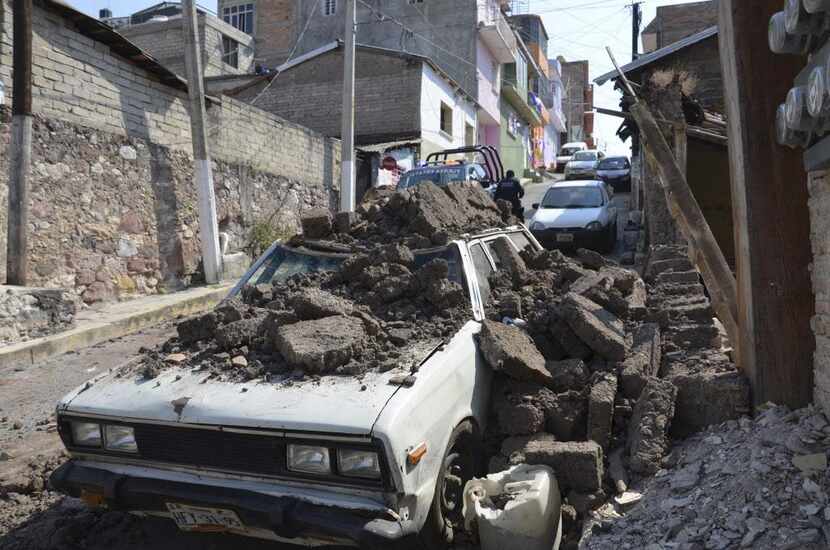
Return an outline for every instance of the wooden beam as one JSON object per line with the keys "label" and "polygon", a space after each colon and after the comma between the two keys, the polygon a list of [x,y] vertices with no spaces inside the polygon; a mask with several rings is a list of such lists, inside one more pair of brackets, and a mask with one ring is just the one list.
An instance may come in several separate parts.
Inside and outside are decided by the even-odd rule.
{"label": "wooden beam", "polygon": [[658,180],[664,189],[669,208],[680,230],[695,254],[694,262],[699,268],[712,300],[713,307],[732,341],[738,337],[736,283],[728,264],[687,182],[684,174],[651,112],[644,102],[640,101],[631,106],[631,112],[638,124],[643,145],[643,149],[652,160],[658,172]]}
{"label": "wooden beam", "polygon": [[769,401],[798,408],[812,401],[812,366],[815,341],[810,325],[815,306],[809,269],[812,260],[809,220],[807,178],[798,152],[777,145],[775,137],[775,115],[804,62],[801,56],[775,55],[769,50],[767,32],[770,16],[781,9],[781,0],[720,0],[719,42],[727,109],[733,214],[735,233],[740,338],[737,347],[739,364],[749,377],[755,405]]}

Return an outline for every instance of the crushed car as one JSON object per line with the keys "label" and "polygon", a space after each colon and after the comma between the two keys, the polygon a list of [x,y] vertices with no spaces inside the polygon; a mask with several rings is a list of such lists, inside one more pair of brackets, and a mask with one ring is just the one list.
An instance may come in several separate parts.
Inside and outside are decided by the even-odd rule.
{"label": "crushed car", "polygon": [[72,459],[53,473],[51,483],[58,490],[94,505],[171,519],[184,531],[222,532],[309,545],[342,544],[384,549],[413,544],[421,548],[445,548],[463,532],[462,501],[465,482],[486,472],[484,441],[493,371],[483,362],[478,339],[490,295],[490,277],[505,266],[505,257],[525,249],[539,251],[542,247],[524,226],[510,222],[479,186],[464,184],[440,187],[426,183],[393,195],[383,206],[369,205],[356,219],[347,215],[345,225],[318,215],[324,229],[307,227],[305,236],[271,246],[214,312],[178,324],[178,336],[133,362],[116,367],[67,394],[57,406],[58,431]]}

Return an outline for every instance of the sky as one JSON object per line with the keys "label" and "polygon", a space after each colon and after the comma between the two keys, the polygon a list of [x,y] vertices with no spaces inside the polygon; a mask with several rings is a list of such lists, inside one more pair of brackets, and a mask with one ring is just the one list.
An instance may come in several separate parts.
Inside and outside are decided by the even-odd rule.
{"label": "sky", "polygon": [[[517,0],[527,8],[527,13],[535,13],[542,16],[549,38],[549,58],[561,55],[570,61],[588,59],[591,80],[613,69],[612,64],[605,50],[605,46],[610,46],[618,62],[623,65],[631,60],[631,8],[626,6],[633,0]],[[123,16],[155,4],[161,0],[67,0],[69,4],[96,17],[101,8],[110,8],[115,16]],[[595,115],[595,135],[611,154],[626,154],[629,150],[628,145],[621,142],[615,135],[621,119],[602,115]],[[607,83],[603,86],[595,88],[594,105],[618,110],[620,96],[611,83]],[[643,28],[655,17],[657,6],[687,3],[694,0],[644,0],[641,7],[643,14]],[[199,5],[215,13],[217,0],[197,0]]]}

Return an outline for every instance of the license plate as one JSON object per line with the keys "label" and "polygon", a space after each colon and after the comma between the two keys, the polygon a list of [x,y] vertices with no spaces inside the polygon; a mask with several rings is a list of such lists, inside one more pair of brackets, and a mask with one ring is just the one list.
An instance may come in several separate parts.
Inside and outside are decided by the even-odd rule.
{"label": "license plate", "polygon": [[167,507],[180,530],[187,531],[220,532],[235,529],[244,529],[244,526],[234,511],[225,509],[201,507],[172,503],[167,503]]}
{"label": "license plate", "polygon": [[560,233],[556,235],[556,238],[557,242],[573,242],[574,240],[574,235],[569,233]]}

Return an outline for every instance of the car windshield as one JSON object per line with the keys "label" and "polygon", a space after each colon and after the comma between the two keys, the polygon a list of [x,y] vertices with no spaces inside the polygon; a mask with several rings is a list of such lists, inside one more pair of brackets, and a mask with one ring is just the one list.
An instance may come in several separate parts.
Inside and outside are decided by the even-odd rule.
{"label": "car windshield", "polygon": [[[334,271],[348,258],[349,254],[324,253],[304,249],[300,250],[278,245],[270,254],[261,265],[244,283],[252,285],[269,284],[283,281],[294,275],[301,273],[311,273],[319,271]],[[441,258],[447,261],[449,265],[449,279],[462,285],[466,285],[462,272],[460,255],[456,246],[452,245],[447,247],[420,251],[415,251],[415,269],[436,258]]]}
{"label": "car windshield", "polygon": [[573,155],[573,161],[597,161],[597,156],[596,152],[583,151],[579,151]]}
{"label": "car windshield", "polygon": [[553,208],[557,209],[580,208],[596,208],[602,206],[603,200],[601,191],[595,187],[583,187],[570,186],[566,187],[552,187],[546,193],[541,204],[541,208]]}
{"label": "car windshield", "polygon": [[431,182],[440,186],[446,185],[451,182],[466,181],[465,174],[466,166],[462,165],[454,166],[440,166],[429,168],[421,168],[412,170],[403,175],[400,180],[397,187],[398,190],[404,189],[426,182]]}
{"label": "car windshield", "polygon": [[579,151],[581,151],[581,148],[577,147],[564,147],[561,151],[561,155],[564,156],[570,156]]}
{"label": "car windshield", "polygon": [[626,159],[622,158],[608,158],[600,161],[598,168],[606,170],[621,170],[627,168],[627,164]]}

